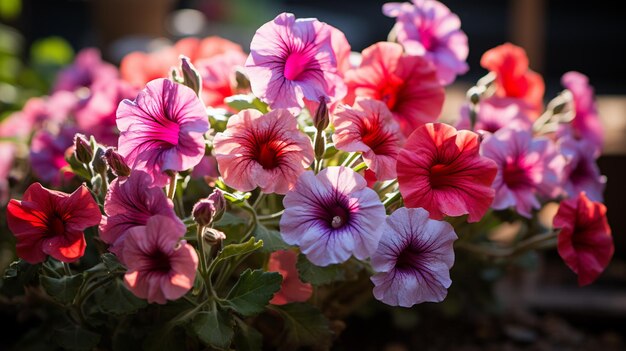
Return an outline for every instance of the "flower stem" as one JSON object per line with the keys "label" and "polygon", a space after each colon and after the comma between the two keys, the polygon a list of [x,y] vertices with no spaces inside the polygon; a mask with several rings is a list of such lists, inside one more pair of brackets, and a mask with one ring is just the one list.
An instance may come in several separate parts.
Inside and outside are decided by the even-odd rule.
{"label": "flower stem", "polygon": [[284,210],[282,210],[275,213],[267,215],[258,215],[257,218],[259,221],[263,221],[277,218],[281,216],[284,212]]}
{"label": "flower stem", "polygon": [[367,164],[366,166],[365,162],[361,162],[361,163],[354,167],[353,170],[356,172],[360,172],[362,170],[367,169]]}
{"label": "flower stem", "polygon": [[482,255],[493,258],[502,258],[513,257],[530,250],[551,247],[556,243],[555,239],[557,238],[559,232],[553,231],[547,233],[533,236],[510,247],[495,247],[484,245],[468,243],[460,243],[457,247],[466,251]]}
{"label": "flower stem", "polygon": [[247,201],[244,204],[243,209],[250,213],[252,221],[251,222],[247,231],[243,237],[240,242],[244,242],[247,241],[254,231],[257,225],[258,219],[255,209],[251,206],[249,205]]}
{"label": "flower stem", "polygon": [[177,177],[177,173],[173,172],[173,173],[170,177],[170,184],[168,190],[168,198],[174,200],[175,192],[176,194]]}
{"label": "flower stem", "polygon": [[203,226],[198,225],[196,230],[197,234],[198,249],[199,253],[200,269],[200,273],[208,289],[207,278],[207,267],[205,251],[204,246],[204,241],[202,237],[202,233],[204,228]]}
{"label": "flower stem", "polygon": [[69,264],[65,262],[63,262],[63,266],[65,273],[67,276],[71,276],[72,274]]}

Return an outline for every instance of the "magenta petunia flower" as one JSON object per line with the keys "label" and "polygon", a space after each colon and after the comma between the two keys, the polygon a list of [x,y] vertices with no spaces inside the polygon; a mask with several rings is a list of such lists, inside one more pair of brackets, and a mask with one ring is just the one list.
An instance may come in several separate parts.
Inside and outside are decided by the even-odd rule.
{"label": "magenta petunia flower", "polygon": [[[514,99],[503,98],[494,96],[479,101],[474,131],[480,131],[494,133],[498,130],[513,125],[526,130],[531,130],[532,126],[532,122],[525,112],[526,108]],[[470,130],[470,112],[468,104],[464,104],[461,109],[461,116],[456,126],[458,130]]]}
{"label": "magenta petunia flower", "polygon": [[33,137],[31,141],[29,160],[34,173],[40,180],[59,186],[63,181],[71,179],[73,175],[65,158],[66,152],[73,144],[74,135],[78,131],[72,127],[63,127],[56,135],[51,132],[43,129],[38,131]]}
{"label": "magenta petunia flower", "polygon": [[362,61],[359,67],[346,73],[346,83],[348,87],[348,94],[345,102],[352,105],[357,96],[384,101],[396,120],[400,125],[403,134],[407,137],[418,127],[426,123],[435,121],[441,112],[445,96],[443,87],[438,81],[434,66],[423,57],[411,56],[404,55],[402,46],[396,43],[384,42],[379,42],[362,51]]}
{"label": "magenta petunia flower", "polygon": [[366,182],[363,177],[349,168],[341,167],[328,167],[316,175],[311,171],[307,171],[299,177],[295,187],[285,196],[283,203],[285,210],[280,221],[280,229],[282,237],[289,245],[299,245],[301,250],[313,264],[320,266],[344,262],[352,255],[359,259],[367,258],[374,252],[380,239],[385,210],[375,191],[366,187]]}
{"label": "magenta petunia flower", "polygon": [[467,35],[460,29],[461,22],[458,16],[450,11],[450,9],[440,2],[431,0],[413,0],[413,5],[406,3],[387,3],[383,5],[383,13],[388,16],[396,18],[396,23],[392,30],[395,34],[398,42],[403,45],[407,54],[412,55],[423,56],[437,67],[437,75],[441,83],[445,85],[451,84],[455,80],[456,76],[467,72],[469,68],[466,61],[469,52]]}
{"label": "magenta petunia flower", "polygon": [[555,146],[548,138],[533,138],[531,132],[512,128],[506,128],[500,130],[484,141],[481,145],[481,154],[495,161],[498,166],[498,171],[492,187],[497,191],[492,207],[496,209],[504,209],[513,206],[519,214],[528,218],[532,217],[531,210],[540,208],[539,197],[554,198],[562,191],[560,184],[564,163],[563,158],[557,154]]}
{"label": "magenta petunia flower", "polygon": [[447,296],[447,290],[452,283],[449,272],[454,263],[453,243],[457,238],[454,228],[447,222],[429,219],[429,213],[421,208],[400,208],[387,218],[383,227],[383,233],[378,247],[371,259],[372,267],[377,273],[371,277],[374,286],[373,293],[375,298],[389,305],[394,306],[410,307],[423,302],[441,302]]}
{"label": "magenta petunia flower", "polygon": [[314,155],[310,139],[298,129],[296,118],[288,110],[278,109],[265,114],[256,110],[246,109],[231,117],[228,122],[226,130],[222,133],[217,133],[213,141],[215,154],[221,174],[226,184],[240,191],[250,191],[259,186],[264,193],[273,193],[284,194],[294,186],[298,177],[313,161]]}
{"label": "magenta petunia flower", "polygon": [[565,129],[571,128],[570,132],[575,138],[587,140],[599,153],[602,149],[604,140],[604,134],[601,122],[599,118],[595,101],[594,90],[589,84],[587,76],[575,71],[571,71],[563,75],[561,79],[562,85],[572,93],[575,116],[570,125],[563,125]]}
{"label": "magenta petunia flower", "polygon": [[[303,97],[316,102],[322,97],[332,102],[342,99],[346,93],[346,88],[339,73],[337,54],[333,47],[333,28],[324,23],[312,18],[302,19],[296,19],[294,15],[289,13],[281,13],[273,20],[265,24],[258,29],[250,45],[250,54],[246,63],[246,72],[250,79],[252,92],[272,108],[288,108],[293,112],[297,112],[304,106]],[[335,42],[339,42],[341,38],[335,33]]]}
{"label": "magenta petunia flower", "polygon": [[136,226],[144,226],[151,216],[160,215],[172,218],[180,230],[184,230],[185,226],[177,217],[173,209],[173,203],[165,194],[161,188],[153,187],[151,177],[145,172],[134,170],[129,177],[117,177],[110,185],[107,192],[104,205],[105,214],[102,218],[99,228],[101,240],[110,245],[109,250],[117,255],[123,263],[124,260],[122,256],[124,241],[129,230]]}
{"label": "magenta petunia flower", "polygon": [[494,198],[494,190],[490,188],[498,169],[493,161],[479,155],[480,140],[477,134],[469,131],[457,131],[454,127],[441,123],[429,123],[417,129],[407,140],[405,145],[399,154],[396,167],[397,171],[399,188],[406,206],[412,208],[425,208],[433,219],[441,219],[445,216],[460,216],[468,213],[468,222],[478,222],[487,211]]}
{"label": "magenta petunia flower", "polygon": [[599,202],[603,202],[603,194],[606,183],[606,177],[602,176],[599,168],[596,162],[597,155],[595,146],[590,142],[586,140],[576,140],[570,137],[562,137],[557,144],[560,154],[565,158],[565,165],[563,171],[563,189],[569,197],[576,197],[581,192],[585,192],[588,198],[593,201]]}
{"label": "magenta petunia flower", "polygon": [[391,113],[383,102],[366,99],[358,99],[352,107],[341,105],[336,111],[333,123],[336,128],[332,138],[337,149],[350,152],[362,152],[363,159],[366,164],[375,174],[378,180],[390,180],[396,178],[396,160],[401,144],[404,140],[398,125],[394,120]]}
{"label": "magenta petunia flower", "polygon": [[90,88],[93,83],[97,81],[106,81],[117,78],[119,74],[117,68],[112,64],[102,61],[99,50],[94,48],[87,48],[80,51],[75,58],[74,63],[61,71],[58,75],[54,85],[54,91],[72,91],[85,87]]}
{"label": "magenta petunia flower", "polygon": [[143,170],[152,176],[155,185],[162,186],[168,183],[169,177],[163,172],[170,171],[182,171],[192,168],[200,162],[205,153],[205,144],[204,135],[209,129],[208,117],[205,108],[193,90],[185,86],[166,79],[157,79],[148,83],[146,88],[139,93],[135,101],[123,100],[117,110],[117,126],[121,132],[118,144],[118,151],[133,169]]}
{"label": "magenta petunia flower", "polygon": [[125,285],[138,297],[147,299],[149,303],[165,304],[169,300],[175,300],[186,294],[193,286],[197,267],[199,261],[195,249],[184,240],[180,240],[185,233],[184,226],[182,229],[171,217],[157,215],[149,218],[145,226],[137,226],[130,229],[124,244],[124,251],[125,263],[128,269],[124,277]]}

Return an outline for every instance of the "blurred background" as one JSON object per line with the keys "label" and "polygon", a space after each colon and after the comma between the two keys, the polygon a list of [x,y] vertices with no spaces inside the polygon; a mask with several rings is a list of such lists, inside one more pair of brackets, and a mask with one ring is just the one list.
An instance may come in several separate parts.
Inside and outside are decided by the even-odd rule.
{"label": "blurred background", "polygon": [[[577,288],[575,277],[561,261],[555,250],[542,255],[534,255],[496,272],[482,271],[480,279],[498,281],[484,295],[453,299],[443,309],[445,313],[428,313],[433,305],[421,305],[413,310],[377,309],[368,305],[346,322],[335,347],[339,350],[487,349],[500,350],[549,350],[626,349],[626,206],[626,68],[626,16],[620,2],[605,0],[586,1],[550,0],[442,0],[459,17],[470,42],[469,72],[447,89],[448,97],[442,118],[448,121],[455,120],[467,89],[486,73],[478,63],[483,52],[508,40],[527,49],[532,69],[542,74],[546,82],[546,102],[561,90],[560,78],[566,71],[575,70],[586,74],[596,89],[600,113],[606,132],[605,150],[599,162],[602,171],[609,179],[605,195],[616,246],[614,261],[592,287]],[[382,1],[366,0],[27,0],[0,0],[0,119],[17,108],[30,96],[41,94],[55,67],[68,62],[76,51],[86,47],[99,47],[105,59],[117,64],[126,53],[137,50],[151,51],[187,36],[218,35],[239,43],[246,51],[256,29],[283,11],[292,12],[298,17],[316,17],[342,30],[356,52],[378,41],[385,40],[395,20],[381,14]],[[462,283],[454,283],[451,292],[452,297],[465,287]],[[459,317],[460,312],[470,315],[466,320]],[[456,267],[458,274],[462,274],[464,267]],[[460,304],[477,304],[473,306],[454,306]],[[434,319],[423,319],[434,314]]]}

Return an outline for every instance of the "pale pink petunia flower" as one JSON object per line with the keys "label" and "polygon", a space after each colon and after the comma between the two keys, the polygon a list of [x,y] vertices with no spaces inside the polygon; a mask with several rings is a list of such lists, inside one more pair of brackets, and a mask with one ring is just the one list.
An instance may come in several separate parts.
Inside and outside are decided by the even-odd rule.
{"label": "pale pink petunia flower", "polygon": [[336,148],[340,150],[351,152],[361,152],[364,162],[375,174],[377,179],[382,181],[396,178],[396,161],[401,145],[404,139],[391,113],[383,102],[367,99],[358,99],[352,107],[342,105],[336,110],[333,122],[335,131],[332,137]]}
{"label": "pale pink petunia flower", "polygon": [[72,92],[84,87],[89,88],[97,81],[107,81],[111,79],[116,79],[119,75],[117,68],[112,64],[102,61],[100,51],[94,48],[87,48],[80,51],[75,58],[74,62],[69,66],[59,72],[55,81],[53,91],[68,91]]}
{"label": "pale pink petunia flower", "polygon": [[323,266],[345,262],[352,254],[358,259],[365,259],[374,252],[380,239],[382,226],[385,216],[385,210],[375,191],[366,187],[366,182],[363,177],[349,168],[341,167],[328,167],[316,175],[310,170],[300,176],[296,185],[285,197],[283,201],[285,211],[280,220],[280,230],[282,237],[287,244],[299,246],[301,251],[314,265]]}
{"label": "pale pink petunia flower", "polygon": [[230,117],[225,131],[216,135],[213,141],[215,154],[220,172],[226,184],[240,191],[250,191],[260,186],[262,192],[284,194],[295,185],[298,176],[312,163],[314,156],[310,139],[298,129],[297,120],[288,110],[278,109],[265,114],[253,109],[246,109]]}
{"label": "pale pink petunia flower", "polygon": [[443,87],[438,81],[434,66],[422,57],[404,55],[402,46],[396,43],[384,42],[379,42],[363,50],[362,59],[360,66],[347,72],[345,77],[348,90],[345,102],[352,105],[357,97],[371,98],[385,102],[400,126],[403,134],[407,137],[417,128],[426,123],[435,121],[441,112],[445,96]]}
{"label": "pale pink petunia flower", "polygon": [[[246,72],[250,79],[252,92],[272,108],[287,108],[294,113],[299,111],[304,105],[303,98],[316,101],[323,97],[332,102],[342,99],[346,93],[346,89],[338,69],[338,59],[333,44],[333,27],[312,18],[296,19],[294,15],[289,13],[282,13],[275,18],[258,29],[250,45],[250,54],[246,63]],[[336,34],[335,43],[340,40]]]}
{"label": "pale pink petunia flower", "polygon": [[157,215],[150,218],[145,226],[137,226],[130,229],[124,244],[124,251],[125,263],[128,269],[124,277],[125,285],[138,297],[147,299],[149,303],[165,304],[169,300],[175,300],[186,294],[193,286],[199,260],[194,248],[181,239],[185,235],[185,230],[180,228],[171,217]]}
{"label": "pale pink petunia flower", "polygon": [[390,215],[383,226],[383,233],[378,247],[371,260],[372,267],[377,273],[370,278],[375,285],[373,292],[375,298],[389,305],[394,306],[410,307],[423,302],[440,302],[444,300],[447,294],[447,290],[452,283],[449,272],[454,263],[453,242],[458,238],[453,228],[448,222],[429,219],[429,213],[421,208],[400,208]]}
{"label": "pale pink petunia flower", "polygon": [[450,11],[450,9],[440,2],[432,0],[412,0],[413,4],[405,3],[387,3],[383,5],[383,13],[388,16],[396,18],[396,23],[392,30],[400,44],[402,44],[407,54],[412,55],[422,56],[434,64],[437,69],[437,75],[441,83],[445,85],[451,84],[457,76],[467,72],[469,68],[466,62],[469,51],[467,35],[460,29],[461,22],[458,16]]}
{"label": "pale pink petunia flower", "polygon": [[106,243],[110,245],[109,250],[117,255],[121,261],[125,261],[122,256],[124,241],[129,230],[133,227],[146,225],[149,218],[155,215],[167,216],[173,219],[180,230],[184,230],[185,226],[177,217],[174,211],[172,202],[165,194],[161,188],[152,186],[152,178],[143,171],[133,170],[129,177],[119,177],[112,181],[107,191],[104,204],[105,217],[103,215],[99,228],[100,238]]}
{"label": "pale pink petunia flower", "polygon": [[166,79],[157,79],[148,83],[145,89],[140,92],[135,101],[125,100],[120,102],[117,112],[117,126],[120,131],[118,150],[131,168],[145,171],[152,176],[155,185],[162,186],[168,183],[169,178],[165,171],[182,171],[192,168],[200,162],[205,153],[205,142],[204,135],[209,129],[208,117],[205,108],[193,90],[185,86]]}
{"label": "pale pink petunia flower", "polygon": [[546,138],[534,138],[529,131],[511,128],[506,128],[500,130],[484,141],[481,145],[481,154],[495,161],[498,167],[498,172],[492,186],[496,192],[492,207],[499,210],[514,207],[519,214],[530,219],[532,210],[541,208],[540,199],[551,199],[557,197],[562,190],[561,181],[564,163],[564,159],[556,152],[556,148],[552,141]]}
{"label": "pale pink petunia flower", "polygon": [[599,168],[596,162],[597,157],[596,148],[591,142],[584,139],[578,140],[566,136],[558,140],[557,144],[560,154],[565,158],[565,165],[563,171],[563,189],[568,197],[576,197],[581,192],[585,192],[588,198],[593,201],[599,202],[603,202],[603,194],[606,183],[606,177],[602,176]]}
{"label": "pale pink petunia flower", "polygon": [[[476,122],[473,130],[479,132],[479,131],[491,133],[495,133],[496,131],[505,127],[509,127],[513,124],[522,129],[531,130],[532,126],[532,122],[525,112],[526,110],[524,106],[514,99],[503,98],[494,96],[479,101],[477,108]],[[460,119],[455,127],[459,130],[470,130],[470,109],[468,104],[464,104],[461,109],[461,115]]]}

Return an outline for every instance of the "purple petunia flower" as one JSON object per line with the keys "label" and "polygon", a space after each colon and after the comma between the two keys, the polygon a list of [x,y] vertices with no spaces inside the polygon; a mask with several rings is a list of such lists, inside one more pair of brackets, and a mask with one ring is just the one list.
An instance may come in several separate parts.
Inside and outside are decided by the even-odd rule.
{"label": "purple petunia flower", "polygon": [[294,112],[298,112],[304,105],[303,97],[316,102],[322,96],[332,103],[341,99],[346,95],[346,89],[338,69],[337,54],[333,49],[332,40],[334,28],[316,19],[309,18],[296,20],[295,15],[288,13],[281,13],[273,20],[265,24],[258,29],[250,45],[250,54],[245,65],[250,79],[252,92],[262,100],[269,104],[272,109],[281,108],[287,108]]}
{"label": "purple petunia flower", "polygon": [[87,48],[80,51],[75,58],[73,63],[59,73],[55,82],[53,91],[72,91],[85,87],[89,88],[97,81],[106,81],[117,78],[119,74],[117,68],[112,64],[102,61],[100,51],[94,48]]}
{"label": "purple petunia flower", "polygon": [[459,17],[443,4],[433,0],[412,0],[413,4],[407,3],[387,3],[383,5],[383,13],[388,16],[396,18],[396,23],[392,31],[396,34],[398,42],[404,46],[407,55],[423,56],[437,67],[437,75],[441,84],[447,85],[452,83],[457,75],[466,73],[469,69],[466,60],[469,52],[466,34],[460,29],[461,23]]}
{"label": "purple petunia flower", "polygon": [[300,246],[301,250],[313,264],[320,266],[344,262],[352,255],[359,259],[369,257],[375,250],[378,244],[385,215],[385,209],[375,192],[366,186],[366,180],[351,169],[343,167],[328,167],[316,175],[311,171],[304,172],[299,178],[294,188],[288,192],[283,201],[285,210],[280,222],[281,235],[288,244]]}
{"label": "purple petunia flower", "polygon": [[169,171],[182,171],[192,168],[200,162],[205,153],[205,144],[204,135],[209,129],[208,117],[205,108],[193,90],[185,86],[166,79],[157,79],[148,83],[145,89],[140,92],[135,101],[123,100],[117,110],[117,126],[121,132],[118,144],[118,151],[125,159],[131,168],[143,170],[152,176],[155,185],[162,186],[168,183],[169,178],[164,172]]}
{"label": "purple petunia flower", "polygon": [[421,208],[400,208],[387,218],[383,228],[383,233],[378,248],[372,256],[371,262],[374,270],[379,272],[370,278],[375,285],[373,292],[375,298],[391,306],[410,307],[421,302],[440,302],[446,297],[451,281],[449,271],[454,263],[454,257],[453,242],[458,238],[452,226],[446,222],[429,219],[429,213]]}
{"label": "purple petunia flower", "polygon": [[585,140],[576,140],[570,137],[564,137],[558,140],[557,146],[560,152],[565,158],[565,165],[563,175],[563,189],[569,197],[576,198],[581,192],[585,192],[588,198],[593,201],[599,202],[603,202],[603,193],[606,183],[606,177],[601,175],[598,165],[596,164],[597,150],[592,142]]}
{"label": "purple petunia flower", "polygon": [[69,168],[65,157],[67,149],[73,145],[74,136],[77,131],[74,127],[65,126],[56,133],[43,129],[36,132],[31,141],[29,159],[34,173],[39,179],[57,186],[61,185],[63,182],[72,178],[73,174]]}

